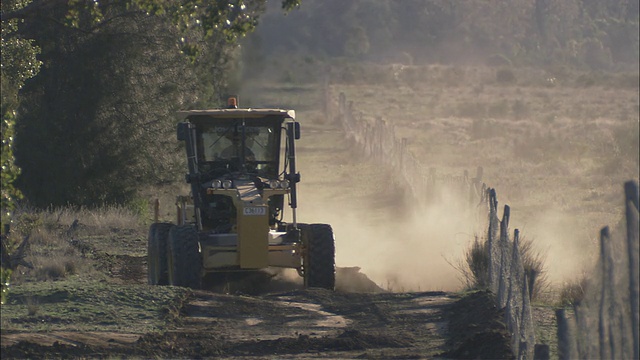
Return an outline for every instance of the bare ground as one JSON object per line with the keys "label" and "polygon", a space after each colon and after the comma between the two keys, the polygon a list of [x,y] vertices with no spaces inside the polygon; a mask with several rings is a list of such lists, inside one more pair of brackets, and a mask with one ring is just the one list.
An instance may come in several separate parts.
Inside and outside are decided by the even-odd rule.
{"label": "bare ground", "polygon": [[[202,291],[146,285],[145,229],[114,229],[107,235],[89,236],[92,231],[79,225],[78,232],[69,241],[77,255],[90,262],[102,277],[88,277],[77,274],[61,280],[35,284],[28,281],[13,287],[7,304],[2,307],[1,351],[3,358],[242,358],[368,358],[383,359],[434,358],[475,358],[496,359],[513,358],[509,345],[509,337],[502,322],[503,316],[488,292],[452,293],[439,291],[385,292],[356,267],[337,268],[337,291],[303,289],[299,282],[260,274],[241,280],[210,281]],[[362,198],[367,194],[351,194]]]}
{"label": "bare ground", "polygon": [[[116,330],[103,326],[103,321],[92,320],[94,324],[81,324],[63,317],[46,315],[46,304],[62,301],[53,293],[39,298],[39,315],[17,314],[10,311],[11,301],[3,307],[3,325],[1,338],[2,358],[102,358],[125,357],[160,358],[392,358],[510,358],[508,336],[500,320],[502,316],[487,292],[475,292],[464,295],[439,292],[391,293],[372,288],[371,282],[355,268],[338,269],[338,278],[360,278],[359,286],[377,292],[355,293],[345,289],[333,292],[319,289],[302,289],[297,283],[273,278],[261,294],[247,295],[238,289],[234,295],[217,292],[213,283],[209,285],[209,290],[184,290],[184,296],[178,296],[167,302],[158,316],[162,325],[154,332],[127,331],[127,319],[115,317],[115,322],[124,322]],[[145,301],[136,294],[163,289],[144,285],[146,262],[144,257],[97,255],[95,264],[111,277],[105,287],[114,293],[129,291],[130,306],[136,306],[136,301]],[[23,325],[49,322],[51,331]],[[96,330],[83,330],[91,326],[95,324]]]}

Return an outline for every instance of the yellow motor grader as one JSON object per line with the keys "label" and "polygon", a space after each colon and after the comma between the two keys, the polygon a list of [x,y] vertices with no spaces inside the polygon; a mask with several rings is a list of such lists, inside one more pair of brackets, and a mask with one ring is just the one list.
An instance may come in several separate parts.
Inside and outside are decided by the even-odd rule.
{"label": "yellow motor grader", "polygon": [[[150,226],[148,241],[148,282],[152,285],[170,285],[200,288],[204,275],[254,271],[271,267],[296,269],[303,278],[305,286],[335,289],[335,247],[332,227],[326,224],[298,224],[296,219],[297,197],[297,185],[301,176],[296,170],[295,143],[300,137],[300,126],[293,110],[273,109],[238,109],[236,98],[230,98],[228,108],[184,111],[180,113],[186,120],[177,125],[177,139],[185,143],[188,166],[186,181],[191,187],[190,195],[177,196],[177,223],[156,222]],[[285,221],[284,212],[287,207],[291,210],[289,223]]]}

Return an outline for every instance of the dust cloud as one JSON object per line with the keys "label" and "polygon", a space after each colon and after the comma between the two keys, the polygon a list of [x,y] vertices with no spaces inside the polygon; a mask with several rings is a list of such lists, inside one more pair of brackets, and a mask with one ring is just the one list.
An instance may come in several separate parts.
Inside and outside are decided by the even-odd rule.
{"label": "dust cloud", "polygon": [[547,279],[553,284],[558,285],[576,280],[586,269],[592,265],[597,250],[596,239],[597,232],[593,229],[580,223],[578,218],[564,212],[556,207],[550,206],[543,211],[523,218],[524,224],[521,228],[523,239],[533,240],[533,251],[541,255],[544,260],[544,265]]}
{"label": "dust cloud", "polygon": [[394,199],[382,204],[378,201],[371,201],[377,196],[373,192],[371,197],[359,198],[336,202],[334,198],[327,204],[326,190],[315,187],[315,191],[311,189],[303,189],[310,192],[304,195],[314,207],[301,207],[301,221],[325,222],[332,225],[336,242],[336,266],[341,267],[359,267],[360,271],[382,288],[389,291],[430,291],[434,290],[451,291],[462,289],[463,284],[459,272],[454,266],[460,263],[465,248],[473,238],[478,219],[464,202],[461,195],[445,191],[437,204],[423,206],[419,200],[411,197]]}

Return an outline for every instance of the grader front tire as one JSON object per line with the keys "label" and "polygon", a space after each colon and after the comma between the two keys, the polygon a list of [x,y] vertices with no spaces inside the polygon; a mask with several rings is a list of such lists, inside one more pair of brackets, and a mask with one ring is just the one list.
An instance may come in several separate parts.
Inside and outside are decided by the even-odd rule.
{"label": "grader front tire", "polygon": [[306,287],[324,288],[325,289],[334,290],[335,286],[335,243],[332,229],[330,225],[324,224],[310,224],[302,228],[304,241],[306,246],[306,253],[304,265],[304,274]]}
{"label": "grader front tire", "polygon": [[198,233],[195,227],[187,225],[185,226],[175,226],[169,231],[168,242],[168,275],[170,285],[187,287],[196,289],[201,287],[202,269],[202,259],[199,250],[198,238]]}
{"label": "grader front tire", "polygon": [[150,226],[148,238],[148,255],[147,259],[148,271],[148,284],[153,285],[168,285],[167,240],[170,229],[175,225],[168,223],[155,223]]}

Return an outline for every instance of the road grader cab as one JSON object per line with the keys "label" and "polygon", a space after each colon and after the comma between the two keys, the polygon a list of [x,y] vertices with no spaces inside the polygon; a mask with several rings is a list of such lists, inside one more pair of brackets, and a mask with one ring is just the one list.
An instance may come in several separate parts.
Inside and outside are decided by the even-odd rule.
{"label": "road grader cab", "polygon": [[[326,224],[298,224],[296,219],[297,197],[297,184],[301,178],[296,169],[295,143],[300,137],[300,127],[293,110],[271,109],[238,109],[236,98],[229,98],[229,108],[185,111],[180,113],[186,119],[177,126],[177,138],[185,143],[188,167],[186,179],[191,188],[190,194],[177,196],[177,223],[156,222],[150,226],[148,241],[148,282],[152,285],[172,285],[199,288],[204,276],[235,272],[247,272],[270,268],[294,268],[303,277],[305,286],[333,289],[335,285],[335,248],[332,228]],[[285,210],[290,211],[290,222],[285,222]]]}

